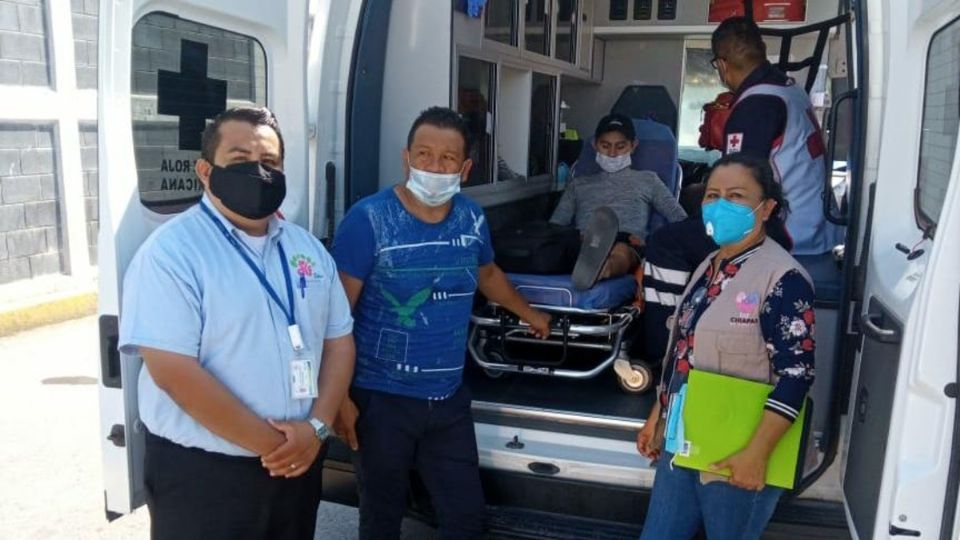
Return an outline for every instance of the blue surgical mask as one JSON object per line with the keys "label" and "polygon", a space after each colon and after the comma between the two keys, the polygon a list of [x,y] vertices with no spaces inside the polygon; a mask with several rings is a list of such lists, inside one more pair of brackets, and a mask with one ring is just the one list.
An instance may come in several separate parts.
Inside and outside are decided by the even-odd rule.
{"label": "blue surgical mask", "polygon": [[454,195],[460,191],[461,177],[460,172],[447,174],[429,172],[410,167],[410,172],[406,186],[415,197],[423,203],[432,207],[441,206],[450,200]]}
{"label": "blue surgical mask", "polygon": [[614,173],[623,170],[630,166],[632,161],[630,153],[628,153],[613,157],[597,152],[596,157],[597,164],[607,173]]}
{"label": "blue surgical mask", "polygon": [[707,235],[711,236],[717,245],[722,246],[734,244],[748,236],[753,229],[755,224],[754,213],[760,205],[754,208],[731,202],[722,198],[702,206],[702,218]]}

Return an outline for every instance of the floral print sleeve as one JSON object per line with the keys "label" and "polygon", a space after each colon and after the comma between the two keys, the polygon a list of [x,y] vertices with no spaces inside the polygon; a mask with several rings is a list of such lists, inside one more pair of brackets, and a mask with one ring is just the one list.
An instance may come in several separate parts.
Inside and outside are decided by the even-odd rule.
{"label": "floral print sleeve", "polygon": [[779,377],[779,381],[768,397],[765,408],[791,421],[795,420],[814,379],[815,319],[813,304],[814,292],[809,282],[796,270],[791,270],[782,276],[765,300],[760,313],[760,324],[774,371]]}

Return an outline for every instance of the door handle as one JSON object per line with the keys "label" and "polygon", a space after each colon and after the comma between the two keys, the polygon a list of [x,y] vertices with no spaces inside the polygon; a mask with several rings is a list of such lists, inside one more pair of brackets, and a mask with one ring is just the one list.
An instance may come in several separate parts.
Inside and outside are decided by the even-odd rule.
{"label": "door handle", "polygon": [[889,528],[889,534],[892,536],[899,536],[920,537],[922,532],[915,530],[901,528],[890,523]]}
{"label": "door handle", "polygon": [[546,476],[554,476],[560,472],[560,468],[552,463],[538,462],[532,462],[528,464],[528,469],[535,474]]}
{"label": "door handle", "polygon": [[881,325],[883,324],[879,319],[881,315],[874,313],[867,312],[862,315],[860,321],[865,335],[874,340],[882,343],[897,344],[902,340],[898,330],[885,328]]}
{"label": "door handle", "polygon": [[119,334],[118,317],[113,315],[102,315],[99,320],[100,355],[101,365],[101,382],[106,388],[122,388],[122,375],[120,355],[118,348]]}

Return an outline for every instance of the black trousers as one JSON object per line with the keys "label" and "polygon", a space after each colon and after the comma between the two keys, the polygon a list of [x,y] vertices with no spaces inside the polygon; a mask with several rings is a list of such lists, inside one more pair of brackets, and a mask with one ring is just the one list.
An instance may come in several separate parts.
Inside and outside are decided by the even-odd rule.
{"label": "black trousers", "polygon": [[292,479],[272,478],[257,458],[229,456],[181,446],[163,438],[147,433],[144,468],[147,503],[151,518],[151,537],[155,540],[273,539],[290,540],[313,540],[315,532],[317,513],[321,495],[322,453],[305,475]]}
{"label": "black trousers", "polygon": [[359,450],[358,468],[361,492],[360,515],[360,540],[399,539],[402,519],[407,506],[411,470],[416,469],[425,484],[438,517],[440,539],[468,540],[482,537],[483,531],[484,500],[479,476],[478,455],[469,392],[463,386],[452,397],[441,401],[429,401],[356,388],[351,390],[351,395],[360,412],[357,427]]}

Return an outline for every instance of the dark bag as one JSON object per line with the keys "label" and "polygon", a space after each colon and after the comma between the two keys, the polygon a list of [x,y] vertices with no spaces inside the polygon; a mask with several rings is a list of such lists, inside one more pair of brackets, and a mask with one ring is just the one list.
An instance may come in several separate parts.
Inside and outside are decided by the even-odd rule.
{"label": "dark bag", "polygon": [[530,274],[569,274],[573,270],[580,248],[580,235],[576,228],[537,221],[500,229],[493,233],[493,243],[496,263],[506,272]]}

